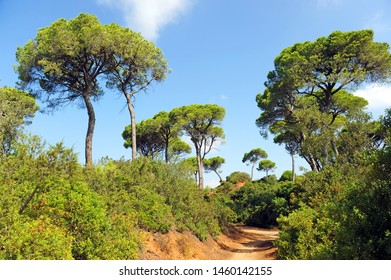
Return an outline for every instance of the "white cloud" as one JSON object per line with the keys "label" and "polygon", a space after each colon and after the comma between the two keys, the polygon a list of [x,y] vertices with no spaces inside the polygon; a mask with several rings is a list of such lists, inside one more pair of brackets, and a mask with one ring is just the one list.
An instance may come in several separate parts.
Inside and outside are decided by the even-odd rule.
{"label": "white cloud", "polygon": [[115,8],[121,11],[125,20],[126,26],[135,31],[139,32],[146,38],[154,41],[159,37],[159,33],[164,26],[176,20],[179,16],[184,14],[190,6],[192,0],[97,0],[98,3],[107,6]]}
{"label": "white cloud", "polygon": [[368,108],[370,110],[378,110],[382,109],[383,110],[391,106],[391,86],[369,85],[357,91],[356,91],[355,95],[365,98],[368,102],[369,103]]}

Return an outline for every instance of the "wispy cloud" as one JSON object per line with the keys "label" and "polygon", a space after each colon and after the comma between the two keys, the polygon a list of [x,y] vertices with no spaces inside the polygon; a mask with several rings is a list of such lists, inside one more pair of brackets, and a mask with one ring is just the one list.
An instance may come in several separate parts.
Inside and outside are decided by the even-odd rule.
{"label": "wispy cloud", "polygon": [[391,31],[391,28],[389,24],[384,16],[384,12],[382,11],[380,11],[370,17],[367,21],[365,25],[365,28],[374,30],[377,33],[383,33]]}
{"label": "wispy cloud", "polygon": [[159,37],[159,33],[164,26],[174,21],[188,10],[193,1],[191,0],[96,0],[99,4],[114,8],[121,11],[127,26],[133,30],[141,33],[147,39],[154,41]]}
{"label": "wispy cloud", "polygon": [[356,95],[365,98],[368,102],[368,109],[371,110],[379,110],[383,109],[383,110],[391,106],[391,87],[389,86],[370,85],[360,90],[359,90],[354,94]]}

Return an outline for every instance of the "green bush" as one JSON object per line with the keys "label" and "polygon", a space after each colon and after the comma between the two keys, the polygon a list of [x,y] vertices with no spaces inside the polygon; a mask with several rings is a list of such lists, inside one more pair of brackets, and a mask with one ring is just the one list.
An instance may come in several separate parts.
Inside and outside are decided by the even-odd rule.
{"label": "green bush", "polygon": [[241,182],[245,182],[246,183],[251,181],[251,178],[249,174],[244,172],[237,171],[230,174],[230,175],[226,177],[226,181],[232,183],[232,184],[236,184]]}
{"label": "green bush", "polygon": [[210,235],[215,236],[219,234],[226,223],[232,220],[233,212],[220,201],[210,197],[207,193],[199,190],[194,182],[192,171],[183,164],[168,164],[143,158],[131,161],[103,159],[99,165],[85,168],[79,164],[75,153],[70,149],[65,148],[61,143],[47,148],[37,138],[15,147],[15,153],[3,158],[0,164],[0,190],[2,194],[0,198],[0,258],[5,259],[137,259],[143,244],[141,230],[165,233],[171,229],[184,230],[191,230],[199,239],[204,240]]}
{"label": "green bush", "polygon": [[144,241],[141,232],[138,228],[136,224],[136,219],[132,215],[114,214],[109,217],[111,227],[109,230],[105,232],[104,238],[104,242],[100,249],[100,258],[106,260],[134,260],[139,259],[140,255],[140,250]]}
{"label": "green bush", "polygon": [[0,250],[0,259],[11,260],[66,260],[73,259],[72,250],[73,237],[63,228],[57,226],[47,217],[42,216],[34,220],[26,220],[21,218],[9,227],[0,237],[0,243],[2,247]]}
{"label": "green bush", "polygon": [[293,174],[291,170],[285,170],[282,174],[279,179],[279,181],[292,181],[292,174]]}
{"label": "green bush", "polygon": [[[0,163],[0,189],[3,195],[0,199],[0,211],[2,215],[0,233],[1,244],[0,245],[1,257],[6,258],[69,259],[100,259],[108,257],[115,258],[109,252],[107,238],[114,242],[115,235],[113,231],[116,227],[110,217],[105,204],[105,199],[83,182],[82,167],[78,164],[76,155],[69,149],[64,148],[61,143],[47,149],[28,149],[22,144],[16,153],[3,159]],[[137,246],[126,246],[127,253],[121,256],[133,256],[138,254],[142,239],[131,238],[130,242],[137,243]],[[18,232],[30,232],[34,235],[23,235],[20,242],[14,242]],[[65,243],[63,254],[58,253],[56,246],[60,246]],[[131,235],[118,232],[118,236],[123,235],[128,239]],[[44,249],[53,245],[53,251]],[[32,237],[37,237],[36,241],[31,241]],[[27,242],[30,249],[26,249]],[[43,250],[36,250],[40,246]],[[116,240],[120,243],[120,237]],[[52,231],[51,235],[48,231]]]}
{"label": "green bush", "polygon": [[166,233],[170,230],[174,223],[174,218],[171,211],[171,207],[165,203],[165,198],[161,196],[156,193],[152,192],[147,189],[141,187],[135,186],[130,189],[128,194],[129,198],[129,204],[131,208],[135,211],[135,215],[138,221],[138,224],[140,227],[149,231]]}
{"label": "green bush", "polygon": [[372,171],[365,166],[361,168],[349,166],[327,167],[323,172],[307,174],[302,182],[298,210],[284,217],[278,219],[281,229],[279,238],[275,243],[278,249],[278,257],[282,259],[391,259],[390,235],[391,221],[391,189],[388,181],[380,180],[373,177]]}
{"label": "green bush", "polygon": [[234,212],[236,213],[238,222],[242,222],[248,225],[264,227],[278,226],[277,219],[279,215],[285,215],[291,211],[291,207],[289,202],[289,198],[294,185],[289,182],[270,185],[262,181],[255,183],[255,182],[248,184],[233,192],[230,195],[232,202],[231,206]]}
{"label": "green bush", "polygon": [[108,161],[104,165],[86,173],[86,179],[92,188],[104,196],[111,199],[105,199],[110,213],[134,213],[139,222],[139,226],[150,231],[159,231],[165,233],[173,226],[178,230],[191,230],[201,239],[205,239],[208,234],[217,235],[220,231],[219,215],[213,212],[217,207],[214,201],[208,201],[197,187],[192,177],[192,172],[186,164],[167,164],[163,162],[151,160],[147,158],[141,158],[131,161]]}
{"label": "green bush", "polygon": [[287,217],[280,217],[278,221],[281,229],[279,239],[274,242],[278,249],[278,258],[283,259],[333,259],[334,254],[333,250],[335,242],[332,237],[339,225],[323,213],[320,213],[304,205],[300,210],[295,211]]}

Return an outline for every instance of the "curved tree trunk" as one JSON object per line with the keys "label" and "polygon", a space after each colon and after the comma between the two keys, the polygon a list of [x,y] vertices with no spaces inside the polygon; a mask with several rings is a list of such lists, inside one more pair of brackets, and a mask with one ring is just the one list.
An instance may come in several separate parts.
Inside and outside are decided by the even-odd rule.
{"label": "curved tree trunk", "polygon": [[90,96],[86,95],[88,96],[84,96],[83,95],[88,114],[88,125],[85,143],[85,163],[86,167],[88,167],[92,165],[92,149],[93,137],[96,119],[94,109],[91,101]]}
{"label": "curved tree trunk", "polygon": [[132,141],[132,160],[134,160],[137,156],[137,152],[136,133],[136,125],[135,112],[133,104],[131,99],[132,99],[130,94],[128,94],[124,93],[125,97],[126,97],[128,109],[130,114],[131,125],[132,129],[132,137],[131,135]]}
{"label": "curved tree trunk", "polygon": [[219,171],[215,170],[214,171],[217,175],[219,177],[219,181],[220,183],[224,181],[223,180],[221,176],[218,172]]}

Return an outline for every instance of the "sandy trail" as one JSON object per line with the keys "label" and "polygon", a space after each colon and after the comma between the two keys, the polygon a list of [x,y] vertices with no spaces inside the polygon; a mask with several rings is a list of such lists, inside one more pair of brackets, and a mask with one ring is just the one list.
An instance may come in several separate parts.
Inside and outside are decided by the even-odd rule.
{"label": "sandy trail", "polygon": [[276,255],[272,241],[278,238],[278,230],[272,229],[264,229],[240,225],[236,225],[228,227],[228,232],[225,239],[220,239],[218,242],[222,250],[230,252],[229,259],[234,260],[266,260],[275,259]]}
{"label": "sandy trail", "polygon": [[146,243],[141,259],[160,260],[188,260],[192,259],[201,260],[269,260],[276,259],[276,249],[273,245],[273,240],[278,239],[278,230],[274,229],[264,229],[235,224],[227,226],[227,231],[214,239],[210,237],[205,241],[200,241],[195,235],[190,232],[178,232],[172,231],[166,234],[158,233],[146,233]]}

